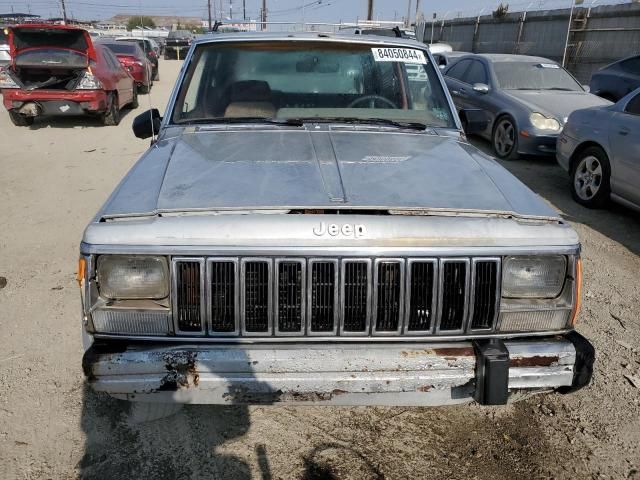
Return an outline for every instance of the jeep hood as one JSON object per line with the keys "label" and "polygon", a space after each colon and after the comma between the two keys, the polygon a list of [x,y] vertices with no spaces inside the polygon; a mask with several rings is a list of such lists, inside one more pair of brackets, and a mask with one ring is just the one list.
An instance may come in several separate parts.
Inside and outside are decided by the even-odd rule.
{"label": "jeep hood", "polygon": [[496,213],[526,217],[558,218],[558,214],[536,195],[493,160],[470,145],[453,138],[430,133],[348,127],[311,127],[305,128],[268,127],[250,130],[237,128],[192,128],[173,138],[160,140],[139,161],[108,200],[98,218],[102,219],[175,213],[199,212],[314,209],[383,210],[392,211]]}

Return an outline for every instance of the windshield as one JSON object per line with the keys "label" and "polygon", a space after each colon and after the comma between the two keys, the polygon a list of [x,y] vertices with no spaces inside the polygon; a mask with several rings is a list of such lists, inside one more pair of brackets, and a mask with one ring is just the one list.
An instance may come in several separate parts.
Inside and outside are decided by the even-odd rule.
{"label": "windshield", "polygon": [[325,120],[337,119],[355,123],[370,121],[408,122],[433,126],[455,128],[455,123],[437,73],[422,50],[411,48],[389,48],[370,45],[322,42],[287,42],[253,42],[208,44],[199,47],[195,52],[178,95],[173,115],[174,123],[221,122],[242,118],[280,120],[304,119]]}
{"label": "windshield", "polygon": [[584,91],[581,86],[568,72],[558,65],[554,63],[514,62],[493,62],[493,68],[496,75],[499,87],[503,89],[526,90],[554,90]]}
{"label": "windshield", "polygon": [[113,52],[117,54],[132,55],[137,55],[137,51],[136,44],[129,42],[121,42],[117,43],[109,43],[105,45]]}

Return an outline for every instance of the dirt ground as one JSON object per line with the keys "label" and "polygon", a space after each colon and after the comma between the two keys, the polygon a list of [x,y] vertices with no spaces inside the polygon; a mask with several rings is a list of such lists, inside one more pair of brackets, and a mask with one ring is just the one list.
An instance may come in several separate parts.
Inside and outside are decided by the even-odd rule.
{"label": "dirt ground", "polygon": [[[640,480],[640,387],[632,382],[640,376],[640,215],[620,207],[591,212],[572,202],[566,177],[552,159],[526,159],[504,165],[562,212],[578,231],[584,247],[585,295],[579,329],[597,348],[597,363],[593,385],[575,394],[539,396],[507,407],[395,408],[189,406],[169,418],[141,424],[126,404],[86,389],[82,374],[78,288],[74,279],[80,238],[85,225],[148,144],[133,137],[130,127],[136,112],[129,112],[118,127],[105,127],[75,119],[36,123],[31,129],[12,126],[3,108],[0,112],[0,278],[0,318],[0,479],[21,479],[166,479],[332,479],[431,478],[474,479],[603,478]],[[180,65],[177,61],[161,63],[162,79],[151,92],[153,104],[163,109]],[[144,95],[139,111],[149,106]]]}

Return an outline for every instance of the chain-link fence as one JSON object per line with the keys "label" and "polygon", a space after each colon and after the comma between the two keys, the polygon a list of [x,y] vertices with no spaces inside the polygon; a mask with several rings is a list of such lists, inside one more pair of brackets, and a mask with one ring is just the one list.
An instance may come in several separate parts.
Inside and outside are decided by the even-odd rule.
{"label": "chain-link fence", "polygon": [[[598,6],[594,1],[589,4],[584,3],[574,8],[546,10],[534,9],[514,12],[494,11],[482,12],[475,16],[437,19],[419,23],[416,28],[418,38],[427,43],[434,42],[449,43],[455,50],[479,53],[508,53],[541,56],[562,63],[583,83],[588,83],[593,72],[606,65],[625,57],[640,53],[640,3],[632,3]],[[531,6],[539,6],[539,2],[530,2]]]}

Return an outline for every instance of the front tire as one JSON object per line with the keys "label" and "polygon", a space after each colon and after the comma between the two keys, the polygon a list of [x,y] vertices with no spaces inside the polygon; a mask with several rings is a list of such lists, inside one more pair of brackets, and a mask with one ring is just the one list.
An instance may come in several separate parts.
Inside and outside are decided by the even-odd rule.
{"label": "front tire", "polygon": [[112,93],[109,97],[109,106],[107,111],[103,117],[103,124],[106,126],[117,126],[120,121],[120,111],[118,105],[118,101],[116,95]]}
{"label": "front tire", "polygon": [[13,111],[9,111],[9,116],[12,123],[16,126],[29,126],[33,125],[34,121],[34,117],[29,117],[25,116]]}
{"label": "front tire", "polygon": [[572,163],[571,173],[572,189],[572,196],[576,202],[586,207],[595,209],[605,207],[609,200],[611,191],[610,188],[610,176],[611,172],[609,160],[605,152],[599,147],[590,147],[577,154],[575,159]]}
{"label": "front tire", "polygon": [[518,158],[518,135],[515,123],[509,116],[502,116],[496,121],[492,137],[492,146],[497,157],[504,160],[514,160]]}

